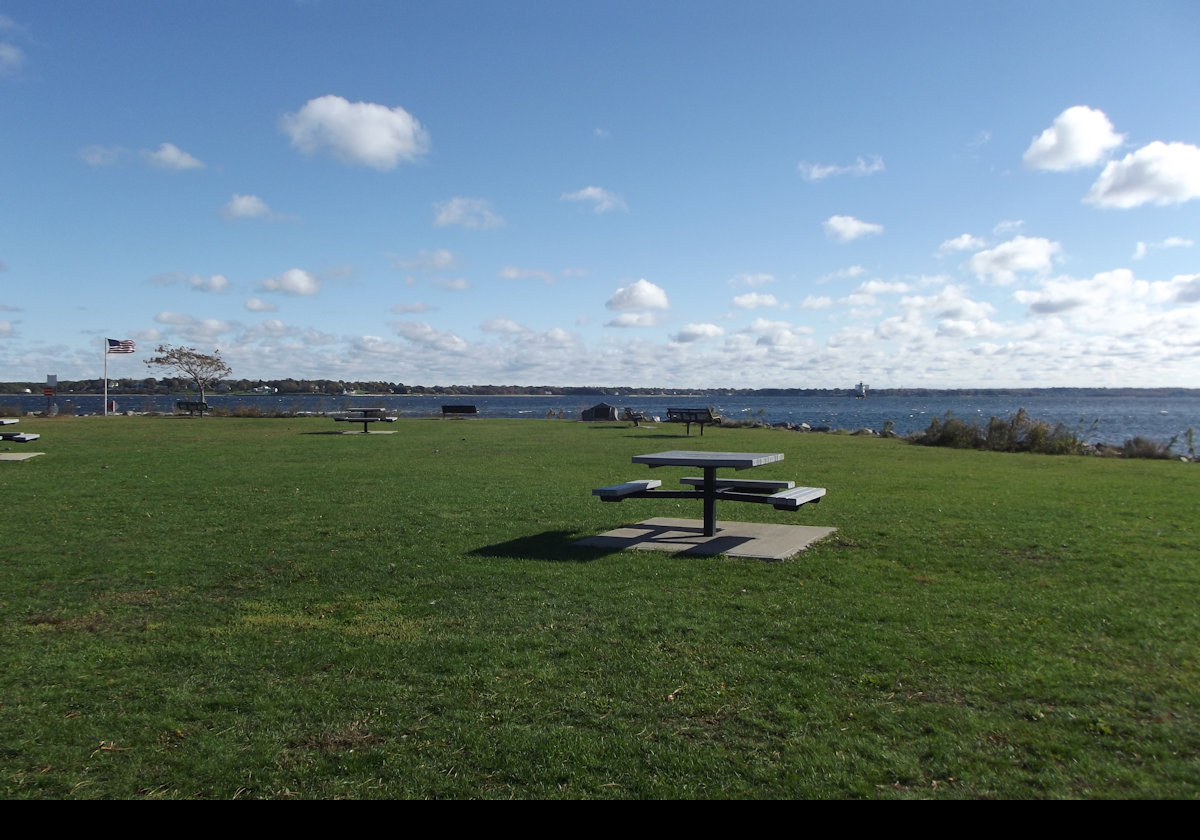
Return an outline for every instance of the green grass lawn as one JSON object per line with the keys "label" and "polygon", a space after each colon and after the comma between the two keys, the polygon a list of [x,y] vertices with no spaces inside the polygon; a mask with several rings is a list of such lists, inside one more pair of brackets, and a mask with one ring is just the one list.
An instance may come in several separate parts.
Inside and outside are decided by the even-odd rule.
{"label": "green grass lawn", "polygon": [[[685,439],[678,428],[529,420],[400,420],[391,435],[341,435],[329,419],[93,417],[27,421],[40,457],[0,467],[0,783],[5,798],[557,797],[578,798],[854,797],[871,798],[1196,797],[1200,791],[1200,543],[1197,532],[1200,471],[1181,463],[935,450],[888,440],[717,427]],[[788,478],[829,489],[825,502],[787,514],[763,505],[719,505],[717,514],[755,521],[836,526],[838,534],[785,563],[575,549],[572,540],[653,516],[699,517],[698,504],[672,499],[600,503],[590,488],[652,475],[629,456],[675,448],[785,452],[786,461],[755,470],[754,478]],[[655,470],[666,486],[685,471]]]}

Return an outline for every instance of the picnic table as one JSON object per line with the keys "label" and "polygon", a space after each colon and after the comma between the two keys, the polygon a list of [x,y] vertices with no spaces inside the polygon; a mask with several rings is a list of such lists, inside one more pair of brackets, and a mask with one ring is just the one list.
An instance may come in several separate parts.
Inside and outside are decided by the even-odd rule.
{"label": "picnic table", "polygon": [[592,490],[603,501],[621,501],[632,498],[686,498],[703,500],[704,536],[715,536],[716,530],[716,500],[770,504],[780,510],[795,510],[806,504],[819,502],[826,492],[825,488],[797,487],[793,481],[759,480],[732,478],[717,478],[717,469],[744,470],[785,460],[783,453],[758,453],[687,451],[674,450],[663,452],[633,456],[631,462],[656,467],[695,467],[703,470],[703,477],[682,477],[679,482],[691,488],[687,490],[660,490],[662,481],[654,479],[638,480]]}
{"label": "picnic table", "polygon": [[393,416],[387,416],[385,408],[349,408],[344,414],[333,417],[335,421],[344,422],[361,422],[363,426],[363,434],[368,433],[368,427],[370,423],[381,422],[395,422],[397,418]]}
{"label": "picnic table", "polygon": [[[39,439],[40,434],[36,433],[27,433],[0,429],[0,441],[24,442],[28,442]],[[0,427],[19,424],[19,419],[9,418],[0,418]]]}

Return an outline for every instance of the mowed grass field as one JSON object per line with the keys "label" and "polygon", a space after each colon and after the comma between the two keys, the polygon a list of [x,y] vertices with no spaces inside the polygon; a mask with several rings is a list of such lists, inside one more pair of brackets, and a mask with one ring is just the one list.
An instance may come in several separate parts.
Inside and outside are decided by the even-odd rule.
{"label": "mowed grass field", "polygon": [[[1200,472],[1188,464],[939,450],[879,439],[715,427],[686,439],[679,428],[530,420],[400,420],[384,435],[342,435],[329,419],[90,417],[22,421],[43,439],[24,446],[47,454],[0,467],[0,787],[4,798],[1196,798],[1200,791]],[[719,505],[719,518],[835,526],[838,534],[785,563],[576,549],[572,540],[653,516],[700,517],[695,503],[646,499],[606,505],[590,495],[591,488],[650,475],[631,455],[677,448],[785,452],[786,460],[753,473],[829,488],[825,502],[787,514],[762,505]],[[655,470],[666,487],[685,471]]]}

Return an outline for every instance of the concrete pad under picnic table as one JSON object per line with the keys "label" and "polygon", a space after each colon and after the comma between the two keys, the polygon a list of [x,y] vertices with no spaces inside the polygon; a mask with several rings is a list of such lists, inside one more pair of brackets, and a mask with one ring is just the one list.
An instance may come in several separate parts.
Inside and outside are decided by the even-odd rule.
{"label": "concrete pad under picnic table", "polygon": [[22,461],[44,454],[41,452],[0,452],[0,461]]}
{"label": "concrete pad under picnic table", "polygon": [[706,556],[724,554],[733,557],[780,561],[788,559],[817,541],[834,533],[836,529],[831,527],[783,525],[718,521],[716,535],[709,537],[704,536],[704,524],[702,520],[666,518],[655,518],[577,541],[576,546],[617,550],[650,550]]}

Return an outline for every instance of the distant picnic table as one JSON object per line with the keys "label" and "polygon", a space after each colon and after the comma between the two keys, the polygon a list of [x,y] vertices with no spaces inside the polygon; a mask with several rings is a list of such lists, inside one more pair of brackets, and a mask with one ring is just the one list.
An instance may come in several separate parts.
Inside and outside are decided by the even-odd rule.
{"label": "distant picnic table", "polygon": [[395,422],[397,418],[386,414],[386,409],[381,407],[375,408],[364,408],[348,408],[345,413],[334,417],[334,421],[345,422],[361,422],[363,426],[363,433],[369,433],[369,424],[379,422]]}
{"label": "distant picnic table", "polygon": [[718,418],[714,416],[708,408],[667,408],[668,422],[682,422],[686,424],[686,432],[690,437],[690,426],[694,423],[699,424],[701,436],[703,435],[705,425],[719,423]]}

